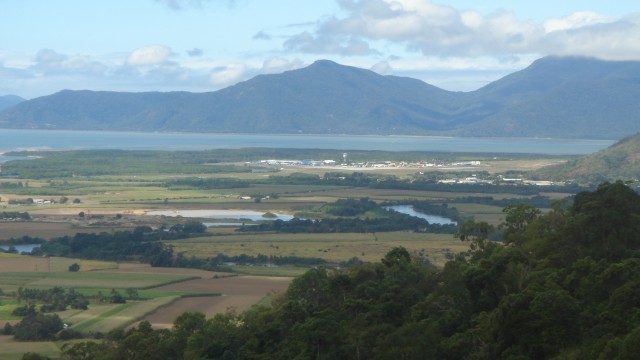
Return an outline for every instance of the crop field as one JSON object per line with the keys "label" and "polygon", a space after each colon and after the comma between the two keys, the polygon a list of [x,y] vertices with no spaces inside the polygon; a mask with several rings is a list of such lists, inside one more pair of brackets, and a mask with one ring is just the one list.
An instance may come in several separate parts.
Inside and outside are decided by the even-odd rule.
{"label": "crop field", "polygon": [[[96,233],[105,232],[112,232],[115,230],[124,230],[131,229],[135,226],[98,226],[84,227],[80,226],[76,223],[68,222],[34,221],[26,222],[0,222],[0,239],[18,238],[25,236],[37,237],[47,239],[64,236],[72,236],[78,233],[83,233],[92,232]],[[75,210],[69,211],[69,208],[65,208],[67,213],[72,213],[73,217],[82,211],[87,211],[86,207]],[[38,209],[31,214],[35,217],[38,217]],[[48,213],[56,211],[54,209],[48,209]]]}
{"label": "crop field", "polygon": [[55,342],[29,342],[27,343],[15,341],[12,336],[0,335],[0,359],[7,360],[17,360],[22,359],[23,353],[28,352],[38,353],[41,355],[50,357],[54,359],[60,357],[60,350]]}
{"label": "crop field", "polygon": [[[202,311],[209,316],[232,309],[243,311],[269,294],[281,293],[285,290],[291,278],[243,276],[229,276],[230,274],[193,269],[167,268],[153,268],[145,264],[124,263],[119,266],[110,266],[105,269],[87,272],[49,271],[48,266],[49,259],[21,255],[3,254],[1,260],[31,261],[30,267],[42,260],[46,271],[8,272],[0,272],[0,287],[5,291],[14,291],[20,286],[32,288],[49,288],[55,286],[74,288],[79,292],[88,296],[94,296],[101,292],[107,295],[112,288],[121,291],[127,288],[139,288],[139,294],[142,301],[130,301],[125,304],[115,304],[92,302],[87,310],[76,310],[70,309],[59,313],[62,319],[75,329],[84,333],[105,332],[126,326],[147,316],[155,316],[170,325],[183,311]],[[1,299],[0,304],[0,323],[20,320],[9,313],[18,305],[14,300]],[[75,259],[52,258],[53,262],[70,263]],[[96,267],[112,264],[107,262],[95,262]]]}
{"label": "crop field", "polygon": [[503,222],[504,218],[504,214],[502,211],[502,207],[487,205],[480,204],[476,204],[458,203],[450,206],[457,208],[463,216],[472,216],[475,220],[480,221],[484,221],[495,226]]}
{"label": "crop field", "polygon": [[167,296],[145,301],[135,301],[129,302],[115,306],[107,306],[97,307],[100,311],[95,312],[87,317],[71,317],[67,319],[63,318],[66,321],[73,322],[72,328],[83,333],[94,333],[98,332],[105,333],[118,328],[123,328],[132,323],[143,318],[147,315],[155,311],[159,308],[167,305],[179,298],[175,296]]}
{"label": "crop field", "polygon": [[237,255],[244,254],[251,255],[317,257],[332,262],[346,261],[355,256],[365,261],[379,261],[390,250],[395,247],[402,246],[406,248],[415,255],[425,255],[433,262],[440,265],[445,262],[449,253],[456,253],[468,250],[468,244],[456,239],[450,234],[434,234],[403,232],[392,232],[388,233],[348,233],[326,234],[239,234],[216,236],[166,242],[173,246],[176,253],[184,253],[185,257],[215,257],[219,252],[227,255]]}
{"label": "crop field", "polygon": [[243,276],[233,276],[220,278],[200,279],[158,287],[159,290],[202,292],[219,292],[224,296],[212,297],[194,297],[182,298],[144,318],[157,328],[165,328],[170,327],[174,320],[185,311],[200,311],[209,317],[219,313],[224,313],[228,311],[242,312],[269,295],[280,294],[285,291],[291,279],[287,277]]}
{"label": "crop field", "polygon": [[0,325],[3,321],[16,320],[20,320],[20,317],[15,316],[10,314],[18,305],[16,301],[12,299],[0,298]]}
{"label": "crop field", "polygon": [[70,272],[64,273],[49,273],[38,279],[30,282],[25,286],[40,288],[46,288],[56,286],[71,288],[103,288],[107,289],[114,288],[122,289],[131,288],[146,288],[159,286],[159,285],[188,279],[190,277],[179,275],[155,274],[110,273],[95,271],[97,272],[75,273]]}
{"label": "crop field", "polygon": [[98,271],[88,272],[32,272],[0,272],[0,288],[4,291],[15,291],[18,287],[41,288],[49,288],[57,286],[68,288],[89,288],[102,290],[134,288],[147,288],[169,283],[186,280],[193,277],[182,275],[160,274],[141,274],[119,273],[111,273]]}
{"label": "crop field", "polygon": [[39,222],[32,221],[28,222],[0,222],[0,231],[1,237],[5,239],[12,238],[18,238],[26,235],[26,236],[46,238],[68,235],[72,233],[75,233],[71,224],[67,223]]}
{"label": "crop field", "polygon": [[[83,277],[86,272],[88,277],[97,277],[92,271],[115,268],[118,267],[116,263],[112,262],[72,259],[56,257],[51,257],[45,258],[41,257],[25,256],[13,254],[0,253],[0,288],[4,291],[13,291],[22,286],[44,287],[61,286],[56,283],[56,279],[64,279],[65,277],[76,278]],[[81,271],[77,273],[68,273],[68,267],[74,263],[78,263],[81,267]],[[44,285],[50,281],[50,286]]]}
{"label": "crop field", "polygon": [[74,263],[78,263],[81,267],[80,272],[89,271],[111,269],[117,268],[118,264],[114,262],[93,260],[73,259],[58,257],[47,257],[47,258],[31,256],[25,256],[17,254],[0,253],[0,272],[43,272],[64,271],[68,271],[68,266]]}
{"label": "crop field", "polygon": [[293,278],[301,275],[309,269],[301,266],[278,266],[276,267],[266,266],[235,265],[230,266],[234,272],[240,274],[262,276],[289,277]]}

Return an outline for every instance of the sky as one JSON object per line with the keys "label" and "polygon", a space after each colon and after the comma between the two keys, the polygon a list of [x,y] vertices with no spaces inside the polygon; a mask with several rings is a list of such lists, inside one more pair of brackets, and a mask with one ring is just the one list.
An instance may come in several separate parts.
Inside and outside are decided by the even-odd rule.
{"label": "sky", "polygon": [[587,56],[610,60],[640,60],[640,4],[635,0],[514,0],[510,1],[482,0],[163,0],[0,0],[0,95],[14,94],[29,99],[54,93],[66,89],[140,92],[145,91],[214,91],[263,74],[272,74],[301,68],[321,59],[372,70],[380,74],[412,77],[451,91],[472,91],[515,71],[523,69],[543,56]]}

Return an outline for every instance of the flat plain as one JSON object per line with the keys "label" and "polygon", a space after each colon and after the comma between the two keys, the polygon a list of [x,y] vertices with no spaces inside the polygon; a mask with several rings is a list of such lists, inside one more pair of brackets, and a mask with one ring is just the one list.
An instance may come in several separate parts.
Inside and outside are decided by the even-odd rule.
{"label": "flat plain", "polygon": [[[0,204],[4,211],[25,211],[31,215],[32,221],[0,221],[0,240],[28,236],[48,239],[80,233],[95,233],[131,230],[139,226],[168,227],[189,219],[176,217],[146,215],[153,210],[250,210],[294,215],[304,213],[330,202],[347,198],[367,198],[377,201],[425,200],[440,203],[471,196],[490,196],[497,200],[528,197],[506,190],[502,193],[475,191],[427,191],[312,184],[279,184],[266,182],[273,175],[285,177],[301,174],[319,176],[334,172],[348,173],[363,172],[369,175],[392,176],[409,180],[425,169],[409,168],[369,169],[353,168],[283,167],[269,172],[249,172],[170,174],[128,173],[119,175],[77,176],[60,179],[8,179],[0,181],[9,183],[28,182],[29,186],[12,192],[4,188],[0,194]],[[149,321],[155,328],[170,328],[177,317],[185,311],[200,311],[209,317],[230,311],[241,312],[255,304],[283,293],[292,279],[307,269],[301,267],[231,266],[235,274],[192,269],[154,268],[147,264],[50,257],[39,257],[0,253],[0,287],[6,295],[22,287],[46,289],[56,286],[71,288],[93,298],[88,310],[67,310],[58,314],[74,328],[86,334],[133,326],[140,320]],[[425,258],[441,267],[453,256],[468,249],[468,244],[458,240],[451,234],[439,234],[404,232],[301,234],[267,233],[240,233],[233,227],[211,227],[200,237],[164,242],[185,257],[208,258],[220,254],[313,257],[336,263],[356,258],[365,261],[379,261],[391,248],[403,246],[414,256]],[[59,355],[58,346],[50,342],[22,344],[2,335],[0,339],[0,358],[17,359],[26,348],[54,357]],[[462,214],[497,226],[504,218],[501,207],[457,202],[450,204]],[[171,181],[185,178],[215,179],[222,178],[254,182],[249,187],[205,189],[168,186]],[[564,160],[543,158],[486,162],[481,171],[491,174],[508,170],[521,171]],[[124,294],[128,288],[138,289],[140,299],[123,304],[100,303],[97,299],[98,294],[107,294],[113,289]],[[9,314],[17,304],[0,297],[0,327],[6,322],[15,323],[20,319]],[[15,205],[8,202],[30,198],[51,199],[51,205]],[[82,270],[77,273],[69,272],[67,267],[77,262]],[[568,195],[550,192],[543,195],[556,199]],[[479,169],[458,172],[472,175]]]}

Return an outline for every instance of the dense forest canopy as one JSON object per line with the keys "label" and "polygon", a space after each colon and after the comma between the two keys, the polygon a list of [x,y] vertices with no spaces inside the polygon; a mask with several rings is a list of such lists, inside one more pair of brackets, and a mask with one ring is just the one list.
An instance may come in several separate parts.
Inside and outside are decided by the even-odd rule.
{"label": "dense forest canopy", "polygon": [[68,344],[63,351],[69,359],[99,358],[104,359],[136,358],[155,359],[486,359],[635,359],[640,350],[640,196],[622,183],[604,183],[594,191],[579,193],[571,206],[561,203],[545,214],[527,204],[505,207],[504,244],[486,240],[489,228],[485,223],[470,221],[460,228],[459,237],[472,244],[472,250],[459,255],[440,269],[413,258],[404,248],[395,248],[379,263],[367,263],[342,270],[312,269],[293,281],[287,292],[270,306],[259,306],[241,314],[230,313],[207,319],[203,314],[186,313],[177,319],[172,330],[153,330],[148,323],[141,323],[137,328],[109,333],[106,341]]}

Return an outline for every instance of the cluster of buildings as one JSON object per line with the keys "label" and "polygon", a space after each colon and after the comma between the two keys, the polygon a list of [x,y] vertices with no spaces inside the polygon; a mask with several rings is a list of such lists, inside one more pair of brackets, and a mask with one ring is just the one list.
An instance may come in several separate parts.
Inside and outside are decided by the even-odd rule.
{"label": "cluster of buildings", "polygon": [[261,160],[255,163],[259,165],[282,166],[336,166],[337,162],[334,160],[281,160],[271,159],[269,160]]}
{"label": "cluster of buildings", "polygon": [[427,162],[396,162],[392,161],[376,162],[346,162],[346,155],[344,161],[339,163],[334,160],[311,160],[307,159],[303,160],[284,160],[278,159],[260,160],[252,164],[255,164],[265,166],[301,166],[324,167],[376,168],[450,168],[473,167],[477,167],[481,166],[481,161],[473,161],[449,163]]}
{"label": "cluster of buildings", "polygon": [[437,182],[440,184],[487,184],[492,185],[500,183],[502,184],[521,185],[549,186],[556,185],[564,185],[564,182],[556,182],[545,180],[530,180],[522,178],[506,178],[501,175],[494,179],[484,179],[480,178],[475,175],[471,175],[473,176],[462,178],[455,178],[439,180]]}

